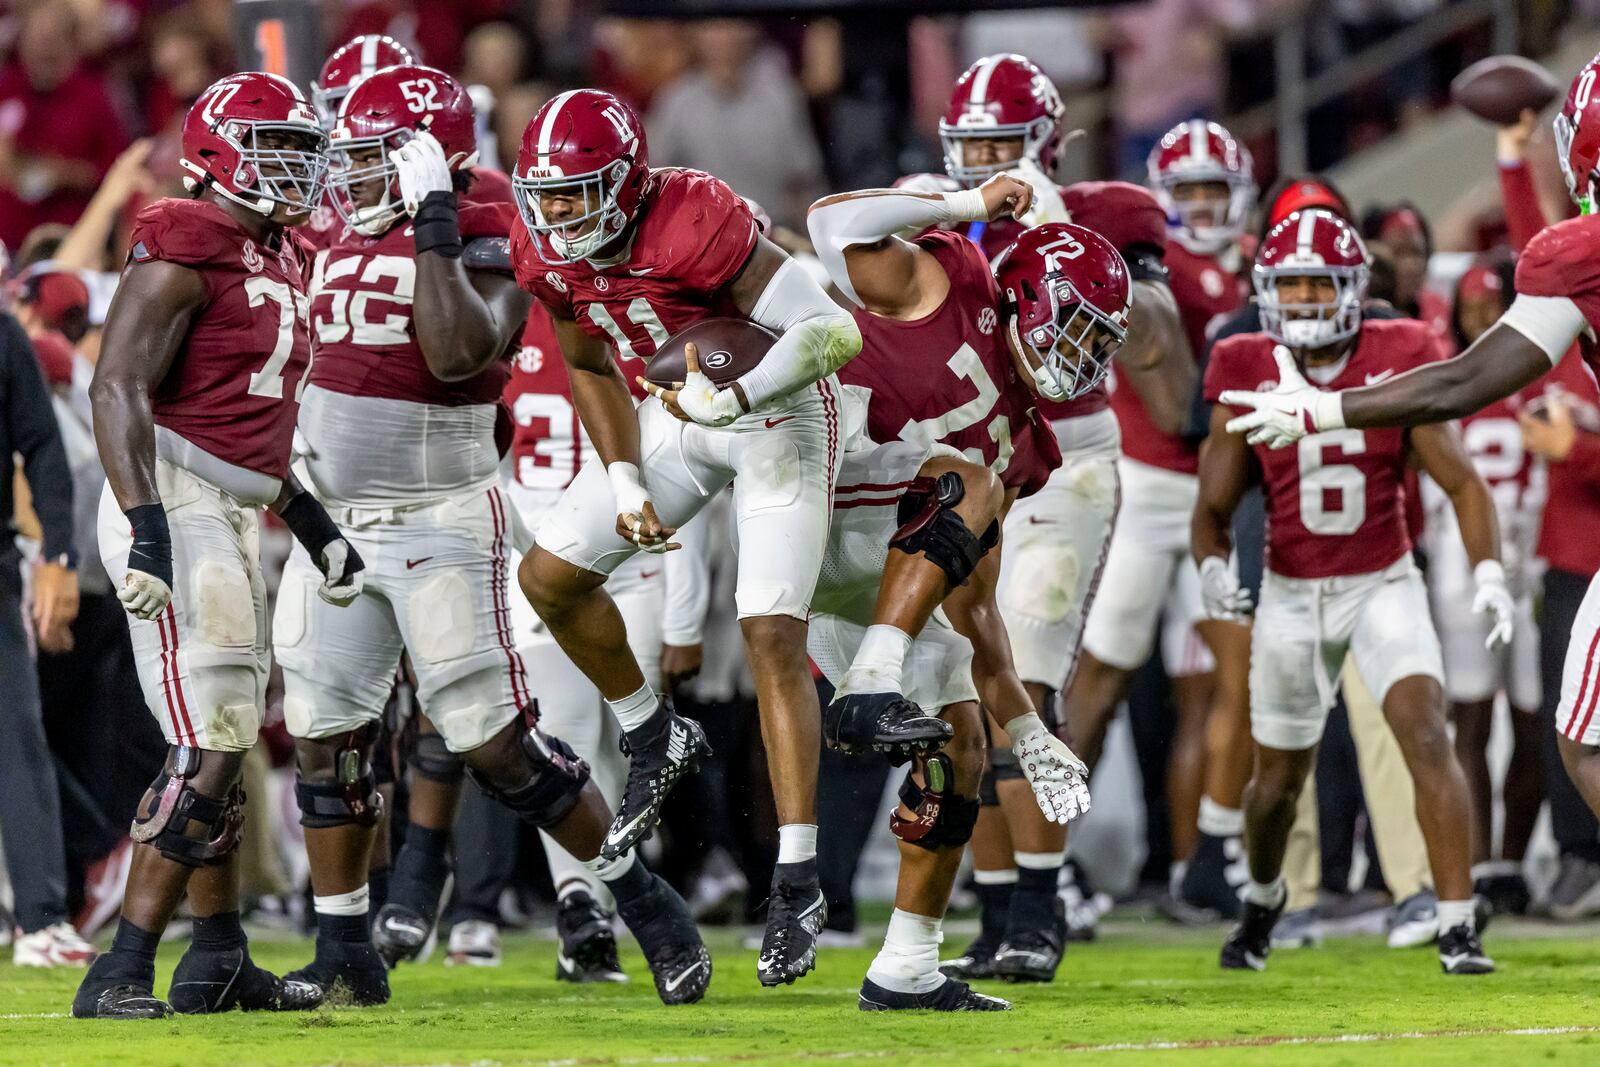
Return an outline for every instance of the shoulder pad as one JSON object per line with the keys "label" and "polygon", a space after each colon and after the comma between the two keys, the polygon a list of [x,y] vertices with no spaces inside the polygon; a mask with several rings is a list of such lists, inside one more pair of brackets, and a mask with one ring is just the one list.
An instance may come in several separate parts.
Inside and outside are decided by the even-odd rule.
{"label": "shoulder pad", "polygon": [[1073,222],[1101,233],[1126,256],[1132,247],[1146,245],[1163,250],[1167,239],[1167,217],[1159,202],[1151,192],[1141,186],[1122,181],[1077,182],[1062,189],[1063,202],[1071,213]]}
{"label": "shoulder pad", "polygon": [[246,235],[230,217],[217,206],[206,201],[167,198],[150,203],[137,214],[130,236],[129,262],[143,262],[158,259],[184,265],[202,265],[210,263],[239,263]]}
{"label": "shoulder pad", "polygon": [[510,274],[514,273],[510,252],[510,237],[475,237],[465,243],[462,259],[463,266],[470,270],[488,270]]}

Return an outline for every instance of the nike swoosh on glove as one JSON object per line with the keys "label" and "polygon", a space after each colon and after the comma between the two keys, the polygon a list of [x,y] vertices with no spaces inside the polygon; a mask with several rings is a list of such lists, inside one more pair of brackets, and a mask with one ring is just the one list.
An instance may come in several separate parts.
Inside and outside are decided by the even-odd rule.
{"label": "nike swoosh on glove", "polygon": [[677,393],[677,404],[684,414],[698,424],[711,427],[726,426],[744,413],[736,393],[731,389],[719,389],[701,370],[686,374],[684,385]]}
{"label": "nike swoosh on glove", "polygon": [[1203,607],[1208,618],[1227,621],[1245,622],[1254,610],[1251,593],[1240,585],[1238,578],[1227,562],[1218,556],[1209,556],[1201,562],[1199,569]]}
{"label": "nike swoosh on glove", "polygon": [[117,591],[118,598],[128,613],[143,620],[153,620],[166,609],[172,598],[172,592],[166,581],[138,569],[130,569],[125,572],[123,584]]}
{"label": "nike swoosh on glove", "polygon": [[321,561],[324,578],[318,590],[319,596],[327,602],[336,606],[348,606],[361,594],[364,584],[364,561],[349,542],[341,538],[331,542],[323,548]]}
{"label": "nike swoosh on glove", "polygon": [[1048,820],[1063,825],[1088,811],[1091,801],[1088,785],[1089,770],[1069,747],[1046,728],[1040,718],[1035,714],[1022,717],[1022,726],[1015,720],[1004,725],[1013,740],[1013,749],[1026,779],[1033,788],[1038,805]]}
{"label": "nike swoosh on glove", "polygon": [[1510,645],[1515,629],[1515,602],[1507,586],[1502,565],[1495,560],[1483,560],[1473,569],[1477,588],[1472,607],[1474,614],[1488,613],[1492,620],[1491,629],[1485,641],[1485,648],[1490,651]]}
{"label": "nike swoosh on glove", "polygon": [[1342,402],[1338,393],[1324,392],[1314,387],[1305,379],[1289,349],[1283,345],[1277,345],[1272,352],[1280,375],[1278,386],[1267,392],[1228,390],[1219,395],[1219,404],[1250,409],[1226,423],[1227,432],[1245,434],[1250,445],[1264,444],[1273,449],[1283,448],[1312,433],[1343,428]]}
{"label": "nike swoosh on glove", "polygon": [[432,134],[425,130],[418,132],[404,145],[389,154],[395,165],[402,198],[407,212],[414,216],[427,195],[436,192],[450,192],[453,188],[453,178],[442,147]]}

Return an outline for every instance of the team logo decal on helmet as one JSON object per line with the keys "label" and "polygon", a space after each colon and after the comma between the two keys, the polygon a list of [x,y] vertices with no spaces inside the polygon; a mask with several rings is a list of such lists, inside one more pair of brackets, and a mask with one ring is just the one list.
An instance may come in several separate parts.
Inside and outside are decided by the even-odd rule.
{"label": "team logo decal on helmet", "polygon": [[309,104],[296,86],[276,74],[247,71],[221,79],[204,91],[186,116],[182,130],[182,167],[186,172],[185,183],[191,190],[204,186],[264,215],[271,214],[276,205],[287,205],[297,214],[309,214],[321,198],[328,160],[324,154],[327,138]]}
{"label": "team logo decal on helmet", "polygon": [[1597,187],[1600,183],[1600,94],[1595,93],[1600,75],[1600,55],[1596,55],[1575,77],[1565,101],[1553,122],[1558,159],[1571,198],[1584,215],[1596,212]]}

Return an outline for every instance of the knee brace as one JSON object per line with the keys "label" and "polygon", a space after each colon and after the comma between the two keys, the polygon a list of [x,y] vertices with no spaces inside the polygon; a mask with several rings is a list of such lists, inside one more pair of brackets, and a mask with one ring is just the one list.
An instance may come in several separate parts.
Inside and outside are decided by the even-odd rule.
{"label": "knee brace", "polygon": [[327,828],[351,824],[371,827],[377,823],[383,813],[383,799],[378,790],[370,760],[371,751],[377,732],[377,723],[346,733],[341,746],[334,752],[331,771],[319,771],[309,778],[303,773],[296,777],[296,798],[301,812],[300,825],[309,828]]}
{"label": "knee brace", "polygon": [[469,767],[468,773],[483,791],[506,806],[524,820],[539,828],[548,828],[561,822],[575,807],[590,776],[590,768],[567,744],[556,737],[542,733],[536,726],[530,726],[519,735],[519,747],[527,763],[528,777],[523,783],[511,788],[501,788],[477,770]]}
{"label": "knee brace", "polygon": [[941,752],[924,763],[925,786],[919,786],[909,772],[899,792],[899,800],[913,815],[909,818],[902,817],[898,810],[891,812],[890,827],[893,834],[902,841],[931,851],[952,847],[963,847],[971,838],[979,812],[979,799],[955,795],[953,791],[953,770],[950,758]]}
{"label": "knee brace", "polygon": [[437,733],[423,733],[417,735],[407,763],[414,772],[424,778],[444,784],[454,784],[461,781],[465,772],[465,763],[462,757],[450,751],[443,736]]}
{"label": "knee brace", "polygon": [[965,486],[958,472],[950,471],[933,478],[917,477],[900,500],[897,513],[898,529],[890,541],[890,547],[911,554],[921,553],[944,572],[952,589],[964,584],[983,557],[999,540],[999,523],[995,520],[981,536],[974,534],[954,509],[965,496]]}
{"label": "knee brace", "polygon": [[[197,792],[188,781],[201,771],[202,750],[180,745],[174,748],[160,776],[151,783],[142,808],[150,814],[135,818],[128,834],[133,841],[151,846],[168,859],[194,869],[219,861],[238,846],[243,830],[244,789],[235,779],[221,798]],[[191,829],[198,829],[201,836],[191,836]],[[225,758],[223,753],[212,753],[213,758]]]}

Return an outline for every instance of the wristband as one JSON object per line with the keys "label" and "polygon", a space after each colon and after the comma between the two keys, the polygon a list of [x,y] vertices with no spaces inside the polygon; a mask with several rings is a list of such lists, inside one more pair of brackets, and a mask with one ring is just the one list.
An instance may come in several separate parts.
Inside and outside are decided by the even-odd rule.
{"label": "wristband", "polygon": [[460,258],[465,248],[460,231],[457,200],[454,191],[435,191],[426,195],[418,207],[413,220],[413,228],[416,251],[420,254],[432,251],[451,259]]}
{"label": "wristband", "polygon": [[1047,732],[1042,719],[1036,712],[1030,712],[1016,717],[1002,724],[1004,729],[1011,738],[1014,745],[1019,744],[1027,738],[1041,732]]}
{"label": "wristband", "polygon": [[1506,584],[1506,576],[1502,563],[1494,559],[1485,559],[1476,564],[1473,571],[1474,580],[1477,587],[1493,584],[1502,586]]}
{"label": "wristband", "polygon": [[987,221],[989,213],[980,188],[972,188],[944,194],[944,198],[951,221],[961,222],[974,221]]}
{"label": "wristband", "polygon": [[324,508],[309,492],[303,490],[293,496],[278,514],[296,539],[308,552],[318,569],[324,568],[323,549],[343,536]]}
{"label": "wristband", "polygon": [[618,461],[608,464],[607,471],[616,501],[616,514],[640,513],[648,498],[640,479],[640,472],[636,464]]}
{"label": "wristband", "polygon": [[129,508],[125,513],[131,525],[133,540],[128,554],[127,568],[144,572],[162,581],[170,588],[173,583],[172,546],[168,520],[163,507],[159,502]]}
{"label": "wristband", "polygon": [[1342,429],[1346,426],[1343,410],[1341,392],[1327,392],[1318,394],[1313,403],[1311,413],[1314,431],[1318,432]]}

